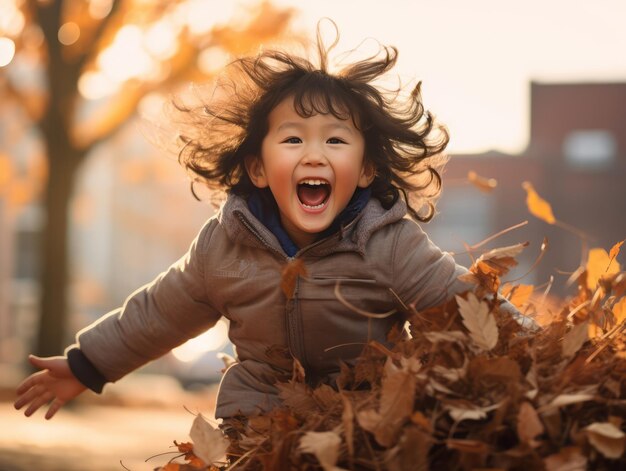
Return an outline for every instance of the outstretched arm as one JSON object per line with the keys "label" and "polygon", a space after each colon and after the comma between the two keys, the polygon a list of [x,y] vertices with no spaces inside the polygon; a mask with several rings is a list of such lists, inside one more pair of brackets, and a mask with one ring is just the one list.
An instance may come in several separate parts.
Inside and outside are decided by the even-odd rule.
{"label": "outstretched arm", "polygon": [[61,356],[42,358],[30,355],[28,359],[33,366],[41,370],[29,376],[17,388],[18,397],[14,404],[17,410],[28,405],[24,413],[28,418],[43,405],[50,404],[44,418],[51,419],[62,406],[79,395],[87,389],[72,373],[66,357]]}
{"label": "outstretched arm", "polygon": [[[475,289],[475,285],[461,280],[459,276],[469,272],[466,268],[456,264],[452,256],[442,251],[434,244],[430,240],[417,224],[407,220],[399,236],[395,249],[394,262],[395,286],[400,299],[413,303],[418,311],[440,304],[451,298],[456,294]],[[499,294],[500,309],[508,314],[527,332],[535,332],[541,329],[533,319],[520,313],[516,307]]]}

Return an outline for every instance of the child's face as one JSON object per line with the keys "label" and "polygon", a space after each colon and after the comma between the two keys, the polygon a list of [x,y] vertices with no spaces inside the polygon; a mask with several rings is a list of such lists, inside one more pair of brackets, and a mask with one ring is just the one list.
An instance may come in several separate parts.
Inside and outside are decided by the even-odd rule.
{"label": "child's face", "polygon": [[278,205],[282,224],[294,242],[301,248],[315,241],[316,234],[328,228],[337,215],[347,206],[357,186],[367,187],[374,178],[373,168],[364,162],[364,138],[351,119],[341,120],[330,114],[319,114],[304,119],[295,111],[292,98],[286,98],[269,113],[269,130],[262,143],[260,158],[250,157],[246,162],[248,173],[253,183],[260,188],[269,186]]}

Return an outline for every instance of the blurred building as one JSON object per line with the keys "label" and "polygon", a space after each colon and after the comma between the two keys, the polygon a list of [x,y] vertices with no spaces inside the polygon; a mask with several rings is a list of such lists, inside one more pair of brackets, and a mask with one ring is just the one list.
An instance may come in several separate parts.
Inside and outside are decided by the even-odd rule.
{"label": "blurred building", "polygon": [[[521,261],[519,273],[529,268],[538,254],[543,238],[547,237],[549,246],[544,258],[524,282],[538,284],[545,283],[553,274],[556,279],[555,290],[560,291],[558,280],[568,278],[564,273],[577,269],[586,248],[603,247],[608,251],[615,243],[626,238],[626,83],[532,83],[531,87],[530,137],[527,149],[517,156],[493,152],[471,155],[454,155],[447,166],[444,178],[444,192],[438,208],[441,213],[427,229],[441,246],[458,252],[465,250],[459,240],[474,244],[491,235],[525,220],[530,221],[527,226],[491,243],[489,247],[501,246],[528,240],[532,242]],[[521,185],[522,181],[530,181],[540,195],[551,204],[556,219],[572,227],[568,228],[552,226],[530,215],[526,206],[526,194]],[[469,188],[466,179],[469,171],[498,180],[498,187],[491,193],[481,193],[477,188]]]}

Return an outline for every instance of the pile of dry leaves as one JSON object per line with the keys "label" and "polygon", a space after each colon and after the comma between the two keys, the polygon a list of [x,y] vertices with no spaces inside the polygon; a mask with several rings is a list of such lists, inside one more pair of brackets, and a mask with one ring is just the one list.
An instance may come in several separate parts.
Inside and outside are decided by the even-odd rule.
{"label": "pile of dry leaves", "polygon": [[[524,248],[520,245],[489,251],[475,261],[467,278],[478,286],[475,292],[458,296],[446,305],[424,312],[413,312],[409,321],[410,338],[394,331],[395,347],[391,350],[379,344],[370,343],[354,367],[343,366],[336,390],[325,384],[313,390],[305,384],[302,369],[296,365],[294,379],[279,386],[285,407],[249,420],[238,427],[239,438],[234,440],[229,450],[231,464],[220,463],[229,442],[198,415],[190,433],[193,443],[176,444],[187,459],[186,464],[169,463],[160,471],[209,469],[324,470],[411,470],[544,469],[549,470],[626,469],[626,273],[620,271],[615,259],[619,244],[611,252],[591,251],[589,262],[572,277],[578,288],[577,294],[547,316],[541,297],[531,302],[532,286],[500,286],[500,279],[515,263],[515,256]],[[527,333],[504,312],[491,294],[498,289],[523,312],[544,320],[544,327],[536,333]]]}

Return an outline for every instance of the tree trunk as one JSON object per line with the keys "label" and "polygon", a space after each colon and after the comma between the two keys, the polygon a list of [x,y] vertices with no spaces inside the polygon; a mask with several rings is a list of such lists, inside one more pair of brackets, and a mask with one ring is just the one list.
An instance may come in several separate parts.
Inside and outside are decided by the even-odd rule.
{"label": "tree trunk", "polygon": [[70,139],[69,126],[71,119],[72,102],[67,97],[72,95],[63,88],[63,69],[51,68],[51,96],[47,112],[40,124],[45,143],[49,165],[49,176],[43,203],[44,207],[45,221],[41,239],[41,250],[40,255],[42,262],[40,285],[41,290],[38,335],[35,350],[38,355],[49,356],[61,354],[66,342],[67,310],[68,306],[67,297],[69,266],[68,236],[69,232],[69,205],[73,190],[76,173],[85,152],[75,148]]}
{"label": "tree trunk", "polygon": [[44,202],[45,224],[42,236],[41,257],[42,261],[40,311],[40,321],[36,349],[37,355],[48,356],[61,354],[66,343],[66,334],[68,299],[67,295],[69,272],[68,242],[69,238],[69,205],[78,161],[75,150],[65,146],[48,149],[50,160],[54,162],[50,167],[49,180]]}
{"label": "tree trunk", "polygon": [[43,201],[45,217],[45,224],[42,232],[40,257],[42,262],[40,281],[41,294],[40,298],[39,327],[35,350],[38,355],[49,356],[61,354],[65,345],[68,299],[67,294],[69,274],[68,244],[69,226],[69,204],[73,189],[76,171],[86,152],[76,148],[70,137],[70,129],[72,125],[80,66],[75,63],[67,63],[62,53],[62,46],[57,38],[59,28],[62,23],[63,1],[57,0],[37,6],[36,13],[46,41],[48,57],[47,77],[48,81],[48,95],[47,108],[39,124],[45,142],[48,161],[49,177]]}

